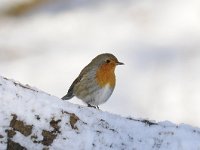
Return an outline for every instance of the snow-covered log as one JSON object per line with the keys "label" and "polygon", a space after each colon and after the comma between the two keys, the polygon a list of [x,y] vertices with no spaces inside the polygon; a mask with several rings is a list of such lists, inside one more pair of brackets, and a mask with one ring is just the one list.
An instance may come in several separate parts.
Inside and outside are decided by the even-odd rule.
{"label": "snow-covered log", "polygon": [[184,124],[176,125],[167,121],[158,123],[146,120],[134,119],[130,117],[123,117],[92,108],[73,104],[67,101],[63,101],[56,97],[31,87],[27,85],[23,85],[17,82],[0,76],[0,149],[17,150],[25,149],[30,150],[40,150],[44,149],[61,150],[81,150],[100,149],[105,150],[109,149],[118,150],[147,150],[151,149],[156,150],[200,150],[200,129],[192,127]]}

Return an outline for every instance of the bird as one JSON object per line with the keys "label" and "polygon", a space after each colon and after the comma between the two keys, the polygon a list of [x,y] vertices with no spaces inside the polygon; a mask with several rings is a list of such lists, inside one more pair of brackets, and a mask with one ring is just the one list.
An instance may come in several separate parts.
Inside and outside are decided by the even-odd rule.
{"label": "bird", "polygon": [[116,81],[115,73],[115,69],[117,65],[124,65],[124,63],[118,61],[118,60],[113,54],[109,53],[102,53],[95,57],[88,65],[84,67],[78,76],[73,82],[69,88],[67,94],[63,97],[60,99],[64,100],[68,100],[74,97],[74,96],[81,100],[89,106],[87,107],[93,107],[99,109],[99,105],[104,103],[109,99],[112,94],[115,87]]}

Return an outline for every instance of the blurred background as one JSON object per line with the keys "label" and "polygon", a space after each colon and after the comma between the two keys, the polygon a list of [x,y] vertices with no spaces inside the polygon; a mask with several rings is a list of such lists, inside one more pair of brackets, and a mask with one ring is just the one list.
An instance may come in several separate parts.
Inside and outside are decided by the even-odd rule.
{"label": "blurred background", "polygon": [[[200,1],[196,0],[169,0],[165,1],[151,0],[72,0],[0,0],[0,75],[16,80],[24,84],[28,84],[58,97],[64,96],[72,82],[78,75],[81,69],[86,65],[97,55],[104,52],[109,52],[114,54],[121,61],[126,65],[117,67],[116,71],[117,83],[115,90],[108,102],[100,106],[100,109],[125,116],[131,116],[135,118],[144,118],[152,120],[161,121],[169,120],[175,123],[186,123],[200,127]],[[79,99],[73,98],[70,102],[84,105]]]}

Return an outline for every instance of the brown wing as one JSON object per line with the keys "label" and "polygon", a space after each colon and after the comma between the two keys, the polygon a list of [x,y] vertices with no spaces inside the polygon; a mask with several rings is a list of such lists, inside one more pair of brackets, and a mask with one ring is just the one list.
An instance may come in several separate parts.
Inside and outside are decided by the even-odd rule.
{"label": "brown wing", "polygon": [[75,85],[81,81],[83,77],[90,69],[89,65],[90,67],[90,64],[89,64],[84,68],[83,68],[79,75],[74,81],[70,87],[67,94],[63,97],[61,98],[64,100],[68,100],[75,96],[74,93],[74,89]]}
{"label": "brown wing", "polygon": [[81,82],[79,81],[83,78],[82,77],[80,74],[74,81],[70,87],[67,94],[63,97],[61,98],[64,100],[68,100],[72,98],[73,96],[74,98],[74,86],[79,82]]}

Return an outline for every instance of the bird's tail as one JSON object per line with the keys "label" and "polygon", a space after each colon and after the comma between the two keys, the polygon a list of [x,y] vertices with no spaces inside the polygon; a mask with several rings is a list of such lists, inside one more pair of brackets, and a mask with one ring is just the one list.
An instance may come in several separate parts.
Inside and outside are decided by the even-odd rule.
{"label": "bird's tail", "polygon": [[[74,82],[70,87],[66,95],[60,99],[64,100],[68,100],[72,98],[73,96],[74,98],[74,91],[73,93],[74,89]],[[75,79],[75,81],[76,81],[76,80]]]}
{"label": "bird's tail", "polygon": [[68,100],[72,98],[73,97],[75,96],[72,94],[67,93],[64,97],[60,98],[63,100]]}

